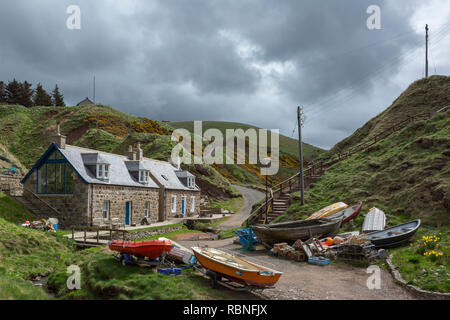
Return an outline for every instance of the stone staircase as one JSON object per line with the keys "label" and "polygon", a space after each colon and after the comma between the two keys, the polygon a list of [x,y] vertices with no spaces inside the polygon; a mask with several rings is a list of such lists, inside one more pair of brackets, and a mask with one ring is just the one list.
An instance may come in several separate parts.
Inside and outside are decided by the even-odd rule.
{"label": "stone staircase", "polygon": [[277,198],[273,200],[272,204],[269,208],[269,211],[267,217],[267,221],[265,216],[263,215],[258,218],[255,223],[258,224],[270,223],[271,222],[280,215],[284,213],[289,208],[290,204],[290,193],[288,193],[282,192]]}
{"label": "stone staircase", "polygon": [[60,217],[60,213],[53,207],[33,192],[25,188],[24,187],[22,193],[19,195],[10,195],[15,199],[23,205],[30,211],[38,218],[44,218],[46,219],[50,217]]}

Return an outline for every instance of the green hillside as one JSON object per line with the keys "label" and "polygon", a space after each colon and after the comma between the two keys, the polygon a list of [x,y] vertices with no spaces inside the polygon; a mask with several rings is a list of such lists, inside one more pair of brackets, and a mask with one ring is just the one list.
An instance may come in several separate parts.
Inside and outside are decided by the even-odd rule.
{"label": "green hillside", "polygon": [[[258,127],[251,125],[241,123],[233,122],[209,121],[202,121],[202,127],[203,131],[213,128],[220,130],[223,134],[225,139],[226,133],[226,129],[243,129],[244,131],[251,128],[254,129],[259,129]],[[280,135],[279,140],[280,149],[280,153],[286,154],[298,160],[299,157],[298,140],[290,138],[284,135]],[[303,148],[304,156],[305,160],[309,161],[315,158],[324,153],[324,150],[306,143],[303,143]],[[170,126],[174,128],[183,128],[193,133],[194,127],[194,121],[183,121],[181,122],[169,122]],[[270,147],[270,140],[269,145]]]}
{"label": "green hillside", "polygon": [[[9,106],[0,106],[0,127],[2,131],[0,138],[0,155],[4,153],[7,158],[20,160],[24,167],[30,168],[39,158],[51,143],[51,136],[56,133],[57,123],[61,124],[61,133],[67,136],[67,143],[75,145],[113,153],[124,154],[130,144],[140,140],[145,157],[163,160],[168,160],[174,144],[171,139],[172,128],[165,123],[124,113],[107,106],[96,105],[68,107],[40,107],[26,108],[22,106],[7,105]],[[237,196],[229,181],[212,167],[204,164],[201,168],[196,168],[197,178],[197,183],[202,186],[206,195],[218,198],[228,198]],[[8,167],[9,163],[0,163],[4,167]]]}
{"label": "green hillside", "polygon": [[424,78],[416,81],[409,86],[387,109],[369,121],[363,126],[357,130],[351,135],[335,145],[330,151],[330,153],[338,152],[367,141],[396,124],[410,117],[421,114],[430,112],[434,112],[446,106],[450,105],[450,77],[434,75],[428,78]]}
{"label": "green hillside", "polygon": [[[363,214],[373,206],[379,207],[390,216],[389,224],[420,217],[424,223],[438,226],[449,224],[450,202],[450,115],[448,110],[437,114],[431,120],[422,120],[414,122],[364,151],[354,154],[348,158],[329,167],[319,181],[306,191],[306,206],[300,206],[298,194],[293,195],[292,204],[287,213],[278,219],[296,219],[301,218],[333,202],[343,201],[349,204],[364,200]],[[398,98],[394,104],[379,116],[369,121],[375,131],[386,126],[380,122],[390,114],[397,115],[397,120],[428,110],[437,110],[449,102],[450,77],[433,77],[416,81]],[[374,134],[371,130],[362,135],[361,129],[336,146],[355,144]],[[421,96],[428,97],[432,96],[436,98],[427,100],[431,104],[428,108],[420,103],[414,104]],[[362,214],[356,221],[360,225],[363,220]],[[362,128],[369,128],[368,123]],[[411,113],[407,107],[411,106]]]}

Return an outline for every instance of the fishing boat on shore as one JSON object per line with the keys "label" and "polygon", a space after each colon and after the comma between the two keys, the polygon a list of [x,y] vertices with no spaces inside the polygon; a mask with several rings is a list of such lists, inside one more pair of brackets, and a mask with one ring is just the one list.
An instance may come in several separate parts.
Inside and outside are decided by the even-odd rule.
{"label": "fishing boat on shore", "polygon": [[320,238],[318,237],[332,236],[337,234],[342,222],[342,218],[332,219],[320,218],[322,219],[304,220],[284,222],[266,225],[257,225],[253,226],[253,230],[256,235],[266,247],[272,247],[274,244],[283,242],[292,243],[298,240],[307,240],[313,237]]}
{"label": "fishing boat on shore", "polygon": [[355,204],[335,213],[331,214],[332,215],[327,216],[327,219],[338,219],[342,218],[342,224],[346,223],[355,218],[360,212],[362,208],[362,202],[358,202],[360,203]]}
{"label": "fishing boat on shore", "polygon": [[207,274],[214,277],[214,281],[221,281],[221,278],[225,278],[231,281],[247,286],[262,288],[271,287],[278,281],[282,274],[283,273],[248,261],[229,253],[212,248],[193,247],[192,250],[199,264],[209,272]]}
{"label": "fishing boat on shore", "polygon": [[306,220],[310,220],[315,219],[324,218],[332,214],[347,208],[349,206],[343,202],[337,202],[322,209],[313,213],[312,215],[307,218],[306,219]]}
{"label": "fishing boat on shore", "polygon": [[369,240],[378,248],[389,248],[398,246],[408,241],[416,232],[420,226],[421,222],[420,218],[412,221],[405,223],[392,227],[379,231],[373,232],[366,235]]}
{"label": "fishing boat on shore", "polygon": [[131,255],[139,257],[147,257],[151,259],[155,259],[164,253],[168,252],[172,249],[173,245],[170,240],[157,240],[135,241],[128,241],[112,240],[114,241],[109,241],[108,245],[111,250],[119,252],[123,254]]}

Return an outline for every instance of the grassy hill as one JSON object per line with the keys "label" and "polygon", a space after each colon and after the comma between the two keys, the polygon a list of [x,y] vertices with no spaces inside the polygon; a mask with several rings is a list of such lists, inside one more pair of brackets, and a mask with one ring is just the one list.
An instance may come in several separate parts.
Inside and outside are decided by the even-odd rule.
{"label": "grassy hill", "polygon": [[[298,170],[299,165],[298,158],[298,141],[280,134],[279,138],[280,156],[280,167],[277,175],[268,177],[269,183],[274,184],[278,183],[295,174]],[[265,177],[260,174],[260,165],[247,163],[240,165],[235,164],[229,165],[218,165],[214,164],[213,167],[229,180],[236,183],[242,183],[252,185],[264,184]],[[202,121],[202,128],[203,132],[212,128],[218,129],[222,132],[224,139],[224,147],[226,143],[226,129],[241,129],[245,131],[249,129],[259,129],[258,127],[246,124],[233,122],[207,121]],[[306,143],[303,143],[304,161],[307,162],[312,160],[325,153],[325,150],[313,146]],[[182,128],[194,133],[194,121],[183,121],[181,122],[169,122],[168,124],[175,129]],[[251,145],[249,142],[247,147],[258,150],[258,145]],[[270,134],[268,134],[268,151],[270,151]],[[245,159],[248,159],[248,149],[246,149],[247,154]],[[235,155],[235,160],[238,158]]]}
{"label": "grassy hill", "polygon": [[[98,105],[67,107],[40,107],[26,108],[22,106],[0,106],[0,125],[2,132],[0,139],[0,154],[4,153],[6,158],[13,159],[22,164],[24,172],[35,163],[51,143],[51,136],[56,133],[57,122],[61,123],[61,133],[67,136],[67,143],[75,145],[113,153],[124,154],[128,145],[141,140],[144,156],[167,161],[174,145],[171,139],[172,128],[165,123],[124,113],[107,106]],[[218,198],[228,198],[237,196],[229,181],[212,167],[208,165],[203,165],[196,171],[198,184],[203,186],[206,195]],[[8,167],[9,163],[5,162],[4,167]]]}
{"label": "grassy hill", "polygon": [[[202,127],[203,131],[213,128],[220,130],[225,138],[226,134],[226,129],[243,129],[244,131],[251,128],[256,130],[261,129],[255,126],[241,123],[233,122],[211,121],[202,121]],[[280,152],[298,160],[299,155],[298,142],[297,140],[280,134],[279,140]],[[305,160],[309,161],[317,157],[324,152],[324,150],[306,143],[303,143],[303,151]],[[170,122],[168,123],[171,127],[176,128],[183,128],[193,133],[194,129],[194,121],[182,121],[180,122]]]}
{"label": "grassy hill", "polygon": [[[306,206],[300,207],[298,195],[294,194],[292,204],[288,212],[278,219],[298,219],[333,202],[344,201],[349,204],[364,200],[363,213],[367,212],[372,206],[378,207],[386,212],[390,217],[390,224],[419,217],[425,224],[438,225],[448,225],[450,209],[450,118],[448,110],[434,116],[431,120],[423,120],[414,122],[364,151],[357,153],[327,169],[324,175],[306,193]],[[436,110],[449,103],[450,77],[441,77],[435,76],[428,79],[423,79],[415,82],[384,112],[370,121],[364,127],[365,133],[360,129],[336,146],[350,146],[374,135],[370,127],[376,132],[387,126],[382,122],[388,119],[390,115],[398,120],[428,110]],[[363,220],[362,214],[355,222],[361,224]],[[422,102],[429,103],[428,107]],[[427,97],[423,101],[420,97]],[[394,123],[390,120],[390,126]]]}
{"label": "grassy hill", "polygon": [[434,112],[446,106],[450,105],[450,77],[434,75],[428,78],[424,78],[416,81],[409,86],[387,109],[369,121],[363,126],[357,130],[351,135],[335,145],[330,151],[330,153],[338,152],[367,141],[387,129],[409,117],[428,112]]}

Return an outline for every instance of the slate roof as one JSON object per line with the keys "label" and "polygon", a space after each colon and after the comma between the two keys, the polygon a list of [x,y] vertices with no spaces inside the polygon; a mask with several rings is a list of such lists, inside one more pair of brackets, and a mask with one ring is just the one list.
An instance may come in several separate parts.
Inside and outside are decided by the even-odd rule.
{"label": "slate roof", "polygon": [[94,104],[87,96],[86,98],[77,104],[77,106],[81,106]]}
{"label": "slate roof", "polygon": [[[158,182],[167,189],[176,190],[190,190],[199,191],[199,187],[191,188],[184,185],[180,180],[177,175],[180,171],[171,164],[168,162],[145,158],[140,161],[134,160],[130,160],[125,156],[65,144],[65,149],[59,148],[56,144],[52,144],[51,146],[41,158],[22,180],[22,183],[26,181],[29,176],[40,164],[53,149],[59,150],[63,156],[67,159],[74,169],[86,183],[132,186],[142,187],[159,188]],[[98,163],[105,164],[109,164],[109,180],[98,179],[90,168]],[[149,182],[145,185],[139,182],[132,176],[131,172],[140,170],[148,170],[157,181],[156,183],[151,176]],[[181,171],[190,175],[187,171]]]}
{"label": "slate roof", "polygon": [[[156,188],[160,188],[151,178],[146,186],[140,183],[133,178],[125,163],[127,159],[126,156],[117,155],[74,146],[70,145],[66,145],[65,149],[57,148],[87,183],[106,184],[114,185],[133,186],[143,187],[143,186]],[[101,163],[106,163],[110,164],[109,171],[109,180],[97,179],[93,172],[87,168],[83,160],[83,155],[96,152],[102,161]]]}

